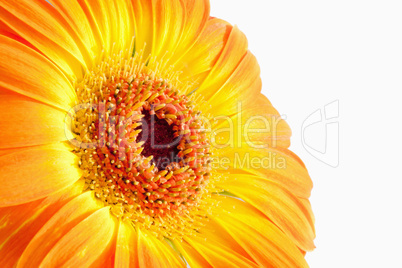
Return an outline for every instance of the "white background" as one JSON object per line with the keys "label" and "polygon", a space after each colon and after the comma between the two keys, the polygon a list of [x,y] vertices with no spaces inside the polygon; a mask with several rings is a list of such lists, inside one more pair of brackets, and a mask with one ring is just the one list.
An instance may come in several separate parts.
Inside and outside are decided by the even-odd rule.
{"label": "white background", "polygon": [[[261,66],[264,92],[281,114],[286,115],[293,132],[291,149],[303,159],[314,182],[314,187],[311,199],[316,218],[316,250],[306,255],[311,268],[332,267],[402,267],[402,182],[402,107],[402,1],[357,1],[353,0],[323,1],[211,0],[211,14],[237,25],[248,37],[250,50],[256,55]],[[313,157],[303,145],[301,136],[303,123],[312,113],[330,103],[339,100],[339,117],[331,121],[339,123],[339,167],[333,168]],[[323,147],[337,145],[333,130],[327,138],[324,121],[305,132],[305,140],[312,147]],[[329,156],[336,160],[337,152],[331,151]]]}

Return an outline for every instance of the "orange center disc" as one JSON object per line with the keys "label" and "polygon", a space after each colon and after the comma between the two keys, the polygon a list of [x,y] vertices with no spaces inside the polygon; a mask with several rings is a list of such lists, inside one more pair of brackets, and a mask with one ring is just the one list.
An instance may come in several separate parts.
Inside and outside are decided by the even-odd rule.
{"label": "orange center disc", "polygon": [[[83,153],[81,159],[81,168],[89,172],[84,176],[89,188],[95,191],[97,197],[109,205],[119,206],[113,210],[118,216],[126,214],[132,215],[135,211],[151,215],[179,214],[191,207],[196,206],[208,181],[210,173],[209,156],[209,145],[203,126],[202,119],[186,96],[178,94],[166,81],[159,79],[150,79],[148,75],[140,74],[128,77],[110,78],[98,91],[95,98],[98,102],[77,119],[76,125],[84,124],[88,126],[86,136],[94,146],[91,153]],[[78,130],[75,134],[83,136]],[[83,127],[77,127],[81,132]]]}

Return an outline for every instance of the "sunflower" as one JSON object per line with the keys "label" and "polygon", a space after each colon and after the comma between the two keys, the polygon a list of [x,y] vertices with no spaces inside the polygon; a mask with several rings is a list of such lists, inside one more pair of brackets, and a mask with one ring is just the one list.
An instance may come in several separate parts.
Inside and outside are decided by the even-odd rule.
{"label": "sunflower", "polygon": [[209,0],[159,0],[0,0],[0,261],[1,267],[229,267],[308,267],[303,255],[314,248],[314,219],[308,199],[312,188],[311,180],[302,161],[289,150],[291,130],[261,91],[260,71],[255,57],[248,51],[246,37],[237,27],[217,18],[209,17]]}

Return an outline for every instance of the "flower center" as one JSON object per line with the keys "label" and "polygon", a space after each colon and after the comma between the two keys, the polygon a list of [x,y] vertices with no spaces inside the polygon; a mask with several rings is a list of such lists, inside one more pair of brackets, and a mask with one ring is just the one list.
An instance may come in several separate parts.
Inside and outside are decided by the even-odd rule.
{"label": "flower center", "polygon": [[81,103],[74,110],[72,129],[75,136],[73,144],[77,147],[73,150],[81,157],[80,168],[84,170],[83,178],[89,190],[94,191],[96,196],[107,206],[111,206],[111,212],[117,217],[145,225],[150,229],[164,226],[163,236],[168,236],[173,232],[165,226],[166,221],[174,221],[170,229],[183,229],[182,220],[194,222],[194,217],[205,216],[202,207],[203,199],[209,196],[208,184],[210,175],[209,145],[200,113],[196,111],[192,101],[186,96],[182,94],[166,80],[156,77],[155,73],[142,65],[127,71],[129,66],[134,66],[135,58],[130,58],[124,65],[115,63],[113,59],[106,61],[95,71],[87,75],[77,87],[77,94]]}
{"label": "flower center", "polygon": [[145,115],[143,119],[144,124],[140,127],[142,131],[140,135],[137,136],[137,142],[144,141],[143,149],[142,154],[147,157],[153,156],[151,161],[159,170],[163,170],[167,168],[170,164],[174,162],[179,162],[183,160],[178,156],[181,151],[177,148],[180,141],[181,136],[177,136],[173,125],[169,125],[167,121],[163,119],[159,119],[156,115],[151,115],[150,111],[144,110],[143,114]]}

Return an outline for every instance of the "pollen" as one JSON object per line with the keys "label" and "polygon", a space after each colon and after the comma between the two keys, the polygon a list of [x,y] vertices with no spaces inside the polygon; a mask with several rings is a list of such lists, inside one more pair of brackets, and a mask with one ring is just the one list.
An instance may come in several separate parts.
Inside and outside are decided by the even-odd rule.
{"label": "pollen", "polygon": [[94,191],[96,197],[111,209],[111,213],[122,220],[129,220],[135,225],[140,225],[164,237],[172,237],[197,230],[197,218],[207,218],[207,199],[213,190],[210,181],[211,168],[210,163],[211,152],[202,114],[196,109],[195,101],[184,95],[175,81],[176,75],[157,71],[157,65],[153,69],[145,65],[140,55],[126,57],[121,53],[104,60],[94,71],[88,73],[76,87],[77,95],[80,101],[74,110],[72,129],[74,135],[75,153],[80,156],[79,166],[84,172],[83,178],[88,191]]}

